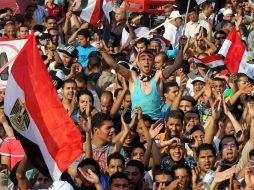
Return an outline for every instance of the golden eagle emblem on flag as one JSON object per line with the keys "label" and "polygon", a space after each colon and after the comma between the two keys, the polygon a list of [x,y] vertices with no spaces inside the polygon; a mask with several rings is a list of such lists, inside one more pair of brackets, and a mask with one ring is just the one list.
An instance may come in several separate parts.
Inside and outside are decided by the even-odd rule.
{"label": "golden eagle emblem on flag", "polygon": [[17,128],[23,131],[27,130],[30,123],[29,115],[28,114],[25,103],[21,103],[23,102],[19,99],[17,99],[11,111],[10,116],[11,114],[10,120],[13,125]]}

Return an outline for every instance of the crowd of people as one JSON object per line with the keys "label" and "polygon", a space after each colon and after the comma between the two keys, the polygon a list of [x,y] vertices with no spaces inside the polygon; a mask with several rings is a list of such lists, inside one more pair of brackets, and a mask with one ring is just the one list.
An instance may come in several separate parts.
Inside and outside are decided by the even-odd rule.
{"label": "crowd of people", "polygon": [[[0,11],[0,28],[1,40],[23,38],[34,32],[42,58],[66,112],[70,116],[83,137],[83,153],[69,167],[67,171],[70,180],[54,181],[44,171],[36,169],[22,147],[4,113],[4,86],[0,90],[0,153],[1,157],[0,174],[0,189],[26,189],[93,190],[208,190],[250,190],[254,189],[254,91],[253,78],[243,73],[231,73],[225,68],[213,69],[196,61],[217,54],[230,31],[235,27],[250,57],[250,65],[252,61],[254,44],[254,4],[241,0],[212,1],[208,0],[197,6],[192,6],[183,15],[179,4],[168,4],[159,8],[156,14],[134,12],[125,10],[123,0],[112,0],[112,5],[110,34],[105,32],[106,28],[103,16],[96,27],[91,25],[75,12],[75,1],[47,0],[40,5],[37,0],[31,0],[31,4],[27,6],[24,13],[18,14],[8,7]],[[1,80],[9,74],[5,71],[1,74]],[[1,59],[0,66],[5,65]],[[156,27],[163,23],[163,27]]]}

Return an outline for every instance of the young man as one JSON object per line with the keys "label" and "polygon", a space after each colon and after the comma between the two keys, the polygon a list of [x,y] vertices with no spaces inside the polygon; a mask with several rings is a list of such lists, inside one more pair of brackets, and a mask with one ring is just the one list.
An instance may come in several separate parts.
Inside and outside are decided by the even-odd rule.
{"label": "young man", "polygon": [[45,33],[48,33],[48,30],[52,28],[56,28],[57,26],[57,21],[56,17],[52,16],[47,16],[45,20],[45,26],[46,28]]}
{"label": "young man", "polygon": [[196,102],[194,98],[190,96],[183,96],[181,99],[179,107],[180,111],[181,110],[185,113],[192,110],[196,104]]}
{"label": "young man", "polygon": [[129,185],[128,178],[124,173],[120,172],[117,172],[111,176],[109,180],[109,190],[129,190]]}
{"label": "young man", "polygon": [[171,106],[173,103],[173,102],[177,96],[177,95],[179,91],[179,87],[177,83],[175,82],[166,82],[168,83],[164,83],[163,88],[163,94],[165,99],[165,103],[162,105],[161,112],[162,118],[165,122],[166,120],[167,115],[171,108]]}
{"label": "young man", "polygon": [[216,159],[216,151],[212,144],[203,143],[205,144],[201,144],[197,149],[196,153],[198,166],[200,169],[200,175],[204,177],[207,172],[213,167]]}
{"label": "young man", "polygon": [[75,94],[77,89],[77,85],[75,81],[71,79],[68,79],[64,81],[62,85],[62,91],[63,97],[62,102],[64,107],[68,113],[70,116],[74,110],[74,104],[73,106],[74,102]]}
{"label": "young man", "polygon": [[19,28],[17,30],[17,36],[18,38],[22,38],[29,34],[29,29],[27,25],[23,25],[19,26]]}
{"label": "young man", "polygon": [[173,179],[176,180],[174,179],[179,179],[179,186],[181,190],[189,190],[193,189],[191,187],[191,168],[187,165],[184,163],[179,163],[177,164],[172,167]]}
{"label": "young man", "polygon": [[109,91],[104,91],[101,96],[100,98],[101,112],[102,112],[106,114],[110,114],[111,109],[114,102],[113,99],[113,94]]}
{"label": "young man", "polygon": [[144,184],[143,183],[143,177],[145,170],[144,166],[141,161],[135,160],[130,160],[127,164],[125,169],[124,172],[128,178],[129,182],[129,189],[132,190],[142,190]]}
{"label": "young man", "polygon": [[78,52],[79,55],[78,60],[81,65],[86,68],[88,67],[88,58],[90,53],[97,50],[96,49],[96,48],[90,44],[91,36],[90,31],[87,29],[82,29],[77,32],[77,36],[79,45],[77,48]]}
{"label": "young man", "polygon": [[119,153],[112,153],[114,154],[110,154],[107,159],[107,171],[108,177],[110,177],[116,173],[121,172],[124,170],[125,162],[125,158]]}
{"label": "young man", "polygon": [[169,185],[172,181],[172,177],[171,173],[167,170],[161,169],[157,170],[154,173],[154,178],[153,180],[155,184],[156,182],[156,189],[158,189],[161,183],[161,190],[165,190]]}
{"label": "young man", "polygon": [[126,68],[116,63],[114,59],[104,51],[104,47],[102,43],[98,43],[97,46],[100,50],[101,54],[106,62],[120,74],[127,79],[129,83],[129,87],[132,98],[132,115],[134,112],[134,107],[141,107],[143,113],[149,115],[154,121],[159,119],[161,116],[161,109],[160,111],[163,78],[166,79],[176,70],[181,66],[182,62],[182,51],[179,51],[179,53],[175,60],[175,64],[169,66],[163,70],[157,71],[156,72],[153,70],[154,64],[154,54],[150,51],[145,51],[141,52],[138,56],[138,65],[139,69],[140,69],[138,73],[134,71],[126,69]]}

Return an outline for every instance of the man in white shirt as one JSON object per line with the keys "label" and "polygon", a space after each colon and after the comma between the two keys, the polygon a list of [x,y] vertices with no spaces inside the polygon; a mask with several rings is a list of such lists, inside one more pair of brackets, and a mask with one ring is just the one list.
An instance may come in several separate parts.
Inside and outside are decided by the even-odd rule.
{"label": "man in white shirt", "polygon": [[191,39],[194,39],[196,34],[200,32],[200,28],[202,27],[206,29],[208,32],[209,28],[209,25],[207,21],[203,20],[199,20],[197,12],[193,9],[191,10],[190,10],[188,15],[190,20],[186,25],[185,31],[184,33],[187,37],[191,37]]}
{"label": "man in white shirt", "polygon": [[163,37],[170,41],[171,45],[172,45],[173,49],[175,49],[177,48],[179,43],[179,39],[182,33],[180,27],[182,24],[182,18],[179,12],[180,11],[174,11],[170,14],[169,21],[163,26],[165,27],[165,31]]}

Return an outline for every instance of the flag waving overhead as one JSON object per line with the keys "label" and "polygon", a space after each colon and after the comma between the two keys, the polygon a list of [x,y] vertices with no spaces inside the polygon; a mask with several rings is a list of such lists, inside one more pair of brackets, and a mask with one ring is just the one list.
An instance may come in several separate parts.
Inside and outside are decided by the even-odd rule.
{"label": "flag waving overhead", "polygon": [[198,59],[194,58],[194,61],[196,64],[206,66],[212,69],[215,69],[219,67],[224,67],[224,62],[222,56],[221,56],[217,54],[215,55],[210,56],[200,59]]}
{"label": "flag waving overhead", "polygon": [[229,33],[220,50],[218,54],[222,55],[225,57],[224,62],[226,66],[231,73],[245,73],[248,77],[253,78],[254,76],[254,66],[253,64],[249,64],[250,60],[250,57],[241,39],[236,30],[236,28],[233,28],[230,33]]}
{"label": "flag waving overhead", "polygon": [[67,114],[59,99],[45,66],[39,53],[34,35],[31,35],[24,46],[18,54],[9,74],[5,97],[4,108],[5,113],[9,119],[14,130],[21,142],[26,154],[35,167],[42,170],[47,171],[46,173],[51,175],[54,180],[58,180],[62,174],[77,157],[81,155],[82,151],[82,140],[81,135],[71,119]]}
{"label": "flag waving overhead", "polygon": [[[80,16],[79,14],[80,18],[91,24],[95,26],[98,26],[100,18],[103,14],[105,15],[109,23],[110,23],[110,18],[109,13],[113,10],[112,5],[112,0],[81,0],[81,4],[80,5],[74,12],[80,12],[81,10]],[[103,11],[102,13],[101,15],[101,10]]]}

